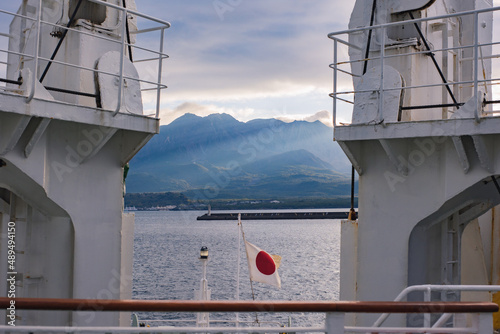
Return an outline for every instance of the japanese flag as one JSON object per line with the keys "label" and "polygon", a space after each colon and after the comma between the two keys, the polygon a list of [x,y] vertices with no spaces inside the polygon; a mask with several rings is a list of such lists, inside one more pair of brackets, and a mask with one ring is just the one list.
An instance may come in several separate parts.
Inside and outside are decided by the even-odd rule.
{"label": "japanese flag", "polygon": [[245,240],[245,245],[247,256],[250,275],[250,279],[254,281],[272,285],[281,288],[281,281],[277,270],[281,261],[281,257],[276,255],[271,255],[252,244],[246,241]]}

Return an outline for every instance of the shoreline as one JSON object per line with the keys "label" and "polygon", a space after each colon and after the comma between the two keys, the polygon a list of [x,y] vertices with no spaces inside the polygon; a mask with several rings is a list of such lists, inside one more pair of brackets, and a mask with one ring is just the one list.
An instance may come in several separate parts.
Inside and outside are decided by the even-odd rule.
{"label": "shoreline", "polygon": [[[135,203],[128,201],[124,202],[126,211],[208,211],[209,205],[212,211],[271,210],[312,210],[321,209],[325,210],[350,208],[350,197],[345,196],[334,198],[305,198],[301,199],[295,198],[267,199],[224,199],[208,201],[197,201],[171,202],[167,201],[153,202],[146,201],[141,203]],[[357,197],[354,204],[357,208]]]}

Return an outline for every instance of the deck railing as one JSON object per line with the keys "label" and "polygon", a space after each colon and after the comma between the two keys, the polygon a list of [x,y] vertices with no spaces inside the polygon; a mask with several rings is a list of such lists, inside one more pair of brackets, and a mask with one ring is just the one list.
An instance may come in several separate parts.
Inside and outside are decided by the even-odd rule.
{"label": "deck railing", "polygon": [[[69,25],[62,25],[42,20],[42,0],[39,0],[36,8],[36,13],[32,16],[15,13],[0,9],[0,14],[15,18],[22,19],[32,23],[31,34],[37,37],[32,39],[34,52],[29,53],[24,50],[17,51],[9,50],[8,43],[4,38],[11,38],[9,31],[0,31],[0,54],[15,55],[22,58],[26,61],[32,61],[37,72],[40,62],[44,62],[48,64],[40,79],[36,75],[32,75],[31,82],[27,84],[28,89],[27,102],[31,101],[34,97],[36,92],[36,84],[38,80],[42,81],[50,65],[55,64],[70,68],[75,68],[85,71],[93,72],[95,75],[99,73],[114,77],[119,81],[116,100],[118,105],[112,111],[115,116],[121,108],[125,80],[139,81],[141,88],[141,92],[156,91],[153,116],[159,118],[161,93],[167,86],[162,83],[163,62],[168,56],[164,51],[164,42],[165,30],[170,27],[170,23],[139,12],[100,0],[86,0],[94,3],[111,8],[119,12],[120,26],[116,28],[119,33],[119,38],[112,38],[103,34],[94,34],[80,29],[76,29]],[[119,44],[120,53],[119,73],[114,73],[104,70],[99,70],[95,68],[82,66],[58,60],[53,57],[49,58],[40,56],[40,32],[43,25],[50,26],[60,31],[64,37],[68,31],[78,34],[85,35],[112,43]],[[130,77],[124,74],[124,66],[127,49],[130,55],[132,50],[136,50],[142,54],[142,58],[130,60],[135,64],[156,62],[156,65],[143,66],[143,69],[137,68],[140,78]],[[8,79],[6,69],[9,64],[5,61],[0,61],[0,81],[6,85],[19,86],[24,82],[17,77]],[[58,87],[44,87],[50,91],[96,98],[97,94],[87,92],[73,91]],[[147,28],[129,32],[128,23],[129,14],[139,18]],[[133,43],[125,38],[132,35],[138,38],[138,42],[143,34],[147,48]],[[159,39],[155,42],[148,33],[159,32]],[[10,88],[6,86],[0,86],[0,89],[19,92],[19,88]],[[157,77],[151,79],[149,73],[153,68],[157,73]]]}
{"label": "deck railing", "polygon": [[[432,292],[476,292],[474,293],[482,292],[500,292],[500,285],[435,285],[427,284],[425,285],[414,285],[406,288],[393,300],[396,302],[405,300],[410,293],[417,292],[423,293],[423,300],[429,302],[432,300]],[[374,324],[374,327],[380,327],[389,316],[389,313],[384,313],[378,318]],[[437,324],[444,323],[451,318],[451,314],[444,314],[434,323]],[[426,313],[424,316],[424,326],[431,327],[431,314]]]}
{"label": "deck railing", "polygon": [[[95,333],[200,333],[215,333],[219,332],[230,333],[253,333],[312,332],[335,333],[360,332],[367,333],[373,332],[380,333],[410,332],[415,333],[483,333],[491,334],[493,330],[493,322],[492,313],[499,310],[498,304],[485,302],[364,302],[348,301],[340,302],[318,301],[195,301],[133,300],[100,300],[78,299],[46,299],[16,298],[15,303],[15,310],[46,310],[86,311],[102,312],[111,311],[172,312],[264,312],[268,313],[287,312],[305,312],[326,313],[325,324],[315,327],[154,327],[150,328],[138,327],[96,327],[40,326],[0,326],[0,330],[15,333],[42,333],[47,332],[74,333],[78,332]],[[345,313],[465,313],[470,314],[471,326],[467,327],[412,328],[408,327],[353,327],[345,326]],[[0,298],[0,308],[7,309],[11,304],[11,300],[7,298]]]}
{"label": "deck railing", "polygon": [[[402,90],[402,94],[405,98],[413,92],[426,88],[444,90],[439,102],[430,102],[424,93],[422,99],[427,103],[419,103],[415,105],[400,105],[399,114],[404,110],[443,109],[443,115],[454,112],[466,103],[473,96],[477,102],[481,88],[489,92],[483,100],[483,107],[499,104],[497,87],[500,82],[500,77],[497,70],[498,62],[492,64],[493,74],[491,78],[486,73],[484,62],[498,60],[500,57],[498,36],[493,35],[493,41],[482,42],[477,32],[490,24],[481,19],[481,15],[498,14],[500,7],[487,8],[441,15],[373,25],[330,33],[328,37],[333,41],[333,63],[329,64],[333,72],[333,91],[330,95],[333,99],[333,127],[344,126],[348,120],[339,123],[339,111],[345,115],[354,108],[354,94],[363,93],[378,94],[378,114],[373,123],[385,123],[381,114],[384,107],[384,95],[397,90]],[[443,27],[443,46],[435,48],[427,43],[423,36],[394,41],[387,38],[387,32],[391,29],[404,29],[411,25],[427,24],[435,30],[440,25],[446,26],[447,20],[460,22],[469,17],[473,23],[463,28],[470,32],[473,28],[472,42],[462,45],[456,41],[450,48],[448,45],[449,31]],[[407,78],[403,78],[403,86],[395,88],[384,87],[384,67],[392,63],[404,62],[407,57],[422,55],[432,57],[441,78],[437,81],[424,84],[412,84]],[[356,67],[361,68],[369,62],[378,64],[380,81],[378,88],[360,89],[353,85],[353,79],[359,78],[364,74],[351,68]],[[350,36],[363,35],[378,36],[377,43],[384,46],[371,51],[370,55],[365,51],[370,45],[357,45],[349,40]],[[454,59],[455,73],[462,73],[461,68],[467,63],[471,71],[466,78],[447,77],[440,67],[448,67],[448,55]],[[482,115],[477,107],[474,113],[475,121],[480,122]],[[498,114],[500,110],[483,110],[483,114]],[[469,89],[473,92],[460,95],[461,89]],[[357,55],[350,55],[350,50],[359,50]],[[483,52],[488,48],[493,51],[487,53]],[[423,67],[420,71],[429,71]],[[440,55],[441,59],[436,58]]]}

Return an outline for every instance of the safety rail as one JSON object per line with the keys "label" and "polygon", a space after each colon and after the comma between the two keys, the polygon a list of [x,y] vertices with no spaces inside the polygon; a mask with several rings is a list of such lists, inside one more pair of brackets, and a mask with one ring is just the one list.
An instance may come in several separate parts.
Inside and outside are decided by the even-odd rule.
{"label": "safety rail", "polygon": [[[500,285],[433,285],[427,284],[425,285],[416,285],[405,288],[394,300],[396,302],[404,300],[411,292],[423,292],[423,300],[429,302],[430,302],[432,297],[431,294],[438,291],[442,292],[446,291],[450,292],[461,292],[465,291],[474,292],[500,292]],[[384,313],[376,320],[373,326],[379,328],[389,316],[389,313]],[[443,314],[436,322],[438,325],[445,322],[450,318],[450,314]],[[424,314],[424,326],[431,327],[431,319],[430,314]]]}
{"label": "safety rail", "polygon": [[[22,57],[26,61],[34,61],[34,69],[39,69],[40,60],[48,63],[40,78],[32,74],[29,92],[27,99],[27,104],[35,97],[37,80],[42,82],[45,75],[52,64],[56,64],[91,72],[95,75],[102,74],[114,77],[119,80],[118,91],[116,99],[117,105],[113,111],[113,116],[120,112],[123,95],[124,79],[140,82],[141,92],[156,91],[154,106],[150,109],[154,110],[154,117],[159,118],[161,98],[161,92],[168,87],[162,83],[163,62],[168,56],[164,51],[165,30],[171,27],[169,22],[123,7],[101,0],[85,0],[93,3],[112,8],[120,12],[120,39],[114,39],[101,34],[95,34],[71,27],[72,17],[67,25],[63,25],[42,20],[42,6],[43,0],[39,0],[34,17],[0,9],[0,14],[2,14],[32,22],[32,28],[35,32],[33,54],[27,53],[23,50],[20,52],[9,50],[6,42],[0,39],[0,53]],[[62,31],[61,42],[68,32],[74,32],[78,34],[91,36],[94,38],[119,44],[120,50],[119,74],[66,62],[54,59],[60,44],[51,58],[40,56],[40,33],[42,25],[51,26]],[[131,60],[133,64],[156,62],[157,65],[147,66],[141,71],[138,67],[139,78],[131,77],[124,74],[126,48],[131,55],[133,49],[153,55],[144,58]],[[160,32],[159,42],[151,43],[150,35],[144,35],[148,45],[154,44],[156,47],[143,47],[126,40],[126,36],[130,37],[131,34],[138,37],[151,32]],[[147,28],[129,32],[128,25],[129,14],[142,19]],[[97,94],[68,90],[63,88],[43,86],[46,90],[96,98]],[[25,78],[13,78],[1,77],[0,82],[20,86]],[[0,65],[5,67],[0,72],[6,76],[8,63],[1,60]],[[0,89],[10,91],[19,92],[19,88],[3,86]],[[150,79],[148,73],[154,68],[157,72],[157,77]],[[8,38],[12,37],[9,33],[0,31],[0,37]],[[82,0],[80,0],[77,6],[81,4]]]}
{"label": "safety rail", "polygon": [[[455,108],[446,112],[452,113],[465,104],[469,98],[474,97],[477,102],[480,87],[485,87],[485,91],[500,84],[500,77],[491,78],[485,77],[484,61],[500,58],[499,48],[500,42],[481,42],[478,35],[479,25],[484,28],[486,23],[479,20],[480,15],[492,12],[499,12],[500,6],[415,19],[409,11],[411,19],[367,26],[330,33],[328,37],[333,41],[333,62],[329,65],[333,72],[333,91],[330,95],[333,99],[333,127],[350,125],[345,119],[343,123],[338,121],[339,111],[345,116],[354,110],[354,95],[360,93],[378,93],[378,106],[377,117],[374,124],[384,123],[381,113],[384,105],[384,94],[392,91],[401,90],[404,99],[406,94],[419,89],[443,87],[449,93],[441,102],[423,105],[400,105],[399,114],[403,110],[411,110],[441,108],[445,109]],[[423,84],[407,85],[403,77],[403,87],[392,88],[384,87],[384,67],[389,62],[417,55],[430,56],[440,75],[440,82],[436,82]],[[437,24],[441,21],[455,19],[459,21],[470,15],[473,21],[472,27],[467,26],[467,30],[474,29],[473,41],[465,45],[458,45],[438,47],[429,46],[425,38],[417,25],[424,23]],[[467,62],[472,62],[471,69],[471,77],[460,80],[448,80],[440,69],[435,54],[454,54],[458,59],[453,66],[460,66]],[[365,73],[354,73],[353,66],[363,67],[369,61],[377,64],[380,68],[379,74],[380,78],[379,88],[357,89],[353,82],[354,78],[359,78]],[[419,36],[400,40],[389,40],[387,36],[387,30],[410,25],[414,25],[418,31]],[[357,45],[349,40],[350,36],[360,35],[365,33],[369,36],[367,45]],[[472,88],[472,96],[461,96],[462,100],[457,100],[456,92],[464,88]],[[378,37],[377,44],[385,46],[375,50],[370,50],[372,31]],[[483,99],[483,107],[500,103],[499,99],[491,98],[491,90],[489,96]],[[483,55],[482,48],[491,47],[496,53]],[[477,122],[481,121],[480,109],[476,107],[474,117]],[[362,52],[354,57],[350,56],[348,48]],[[482,113],[489,115],[499,113],[499,110],[487,110]],[[461,55],[467,50],[472,50],[472,55],[468,56]],[[369,55],[366,49],[375,54]],[[448,41],[442,43],[448,44]]]}
{"label": "safety rail", "polygon": [[[471,314],[472,326],[457,328],[420,328],[380,327],[375,329],[377,333],[409,332],[418,333],[486,333],[491,334],[493,330],[493,322],[492,313],[499,310],[498,304],[482,302],[367,302],[347,301],[336,302],[324,301],[207,301],[123,300],[56,299],[15,298],[14,302],[15,310],[42,310],[87,311],[101,312],[106,311],[183,312],[318,312],[326,314],[325,325],[316,327],[198,327],[155,327],[147,329],[143,327],[85,327],[55,326],[0,326],[0,331],[19,332],[52,332],[73,333],[77,332],[100,333],[143,333],[147,332],[162,333],[190,333],[203,332],[207,333],[226,332],[250,332],[255,333],[286,332],[316,332],[333,333],[356,332],[375,332],[374,328],[345,326],[345,313],[466,313]],[[1,297],[0,302],[0,309],[8,309],[12,304],[9,298]]]}

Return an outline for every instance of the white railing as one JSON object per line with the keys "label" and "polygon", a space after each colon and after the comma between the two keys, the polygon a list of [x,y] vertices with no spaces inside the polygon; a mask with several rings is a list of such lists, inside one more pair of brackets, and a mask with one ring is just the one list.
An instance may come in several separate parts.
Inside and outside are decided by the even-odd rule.
{"label": "white railing", "polygon": [[[329,65],[333,72],[333,91],[330,95],[333,99],[333,127],[347,125],[338,121],[339,109],[344,113],[353,109],[355,93],[377,93],[379,102],[376,120],[383,122],[381,114],[383,109],[384,93],[397,90],[408,93],[423,88],[442,87],[450,93],[450,97],[443,97],[441,102],[428,105],[400,105],[400,110],[411,110],[441,108],[453,108],[457,109],[464,105],[471,96],[464,96],[462,101],[457,100],[451,90],[456,91],[463,88],[472,88],[472,96],[478,101],[479,87],[494,87],[500,84],[500,77],[490,78],[483,75],[484,68],[481,69],[480,63],[489,60],[500,59],[500,53],[482,55],[482,48],[488,47],[498,52],[499,41],[489,42],[481,42],[478,33],[481,24],[483,28],[488,24],[479,20],[479,15],[499,11],[500,7],[493,7],[484,9],[460,12],[449,14],[374,25],[331,33],[327,35],[333,42],[333,63]],[[391,62],[398,61],[407,57],[417,55],[426,55],[434,58],[434,54],[444,54],[448,53],[459,54],[467,50],[472,50],[472,57],[465,57],[459,56],[456,66],[462,66],[467,62],[472,62],[471,75],[468,79],[458,80],[451,79],[447,81],[414,85],[406,85],[396,88],[384,88],[384,80],[383,67]],[[466,26],[467,30],[474,29],[473,40],[472,44],[448,47],[434,48],[422,50],[420,43],[428,43],[420,37],[397,41],[394,45],[386,45],[388,29],[410,24],[436,23],[440,20],[461,19],[468,16],[472,16],[473,26]],[[380,85],[378,89],[356,89],[352,83],[352,79],[361,77],[362,73],[355,73],[351,66],[360,66],[369,61],[379,64]],[[349,41],[349,36],[371,32],[378,37],[377,42],[385,47],[375,50],[369,50],[373,53],[367,57],[363,53],[369,45],[355,45]],[[352,59],[349,55],[348,48],[359,50],[360,54]],[[484,99],[483,106],[500,103],[500,101]],[[478,123],[481,119],[480,110],[476,107],[474,117]],[[500,112],[496,110],[483,111],[484,114],[492,114]],[[491,68],[498,67],[498,63]],[[393,52],[387,51],[398,49]],[[447,100],[451,98],[453,102]],[[406,82],[408,78],[404,78]]]}
{"label": "white railing", "polygon": [[[0,53],[15,55],[34,62],[34,68],[38,69],[40,61],[48,62],[50,67],[51,63],[92,72],[96,74],[100,73],[118,78],[119,82],[116,100],[117,104],[116,109],[112,110],[114,116],[120,111],[123,93],[124,78],[140,82],[142,92],[151,91],[156,91],[156,100],[154,108],[155,112],[154,117],[159,117],[162,90],[168,87],[162,83],[163,62],[168,56],[164,51],[164,42],[165,30],[170,27],[170,23],[139,12],[100,0],[86,0],[93,3],[112,8],[118,11],[121,16],[119,29],[120,33],[119,40],[108,37],[103,34],[95,34],[66,26],[49,22],[42,20],[42,8],[43,0],[39,0],[34,17],[19,14],[0,9],[0,13],[13,17],[31,21],[35,27],[34,50],[33,54],[25,53],[23,49],[19,52],[9,50],[5,42],[0,43]],[[40,32],[43,25],[51,26],[61,30],[65,33],[70,31],[83,35],[89,35],[95,38],[115,43],[119,43],[121,52],[120,53],[119,74],[65,62],[50,58],[39,56],[40,44]],[[154,80],[145,80],[147,76],[138,69],[139,78],[131,77],[124,75],[124,59],[127,48],[139,50],[154,56],[140,59],[134,59],[133,63],[156,62],[157,76]],[[129,14],[143,19],[145,24],[152,27],[132,32],[138,39],[144,34],[159,31],[161,36],[156,43],[149,43],[147,48],[130,43],[126,39]],[[29,84],[31,88],[27,98],[28,103],[35,97],[37,79],[36,75],[32,75],[32,79]],[[96,94],[72,91],[51,87],[46,89],[72,94],[95,97]],[[0,78],[0,82],[17,85],[23,83],[17,78]],[[9,33],[0,31],[0,37],[10,38]],[[3,72],[7,72],[5,68],[8,64],[2,61],[0,65],[4,66]]]}
{"label": "white railing", "polygon": [[[405,300],[410,293],[415,292],[423,292],[423,301],[430,302],[431,300],[432,292],[440,291],[441,292],[447,291],[448,292],[461,292],[465,291],[474,292],[500,292],[500,285],[432,285],[429,284],[425,285],[416,285],[405,288],[393,301],[400,301]],[[450,314],[445,313],[433,324],[437,327],[442,325],[451,318]],[[380,327],[389,316],[389,313],[384,313],[374,323],[373,327]],[[424,326],[431,327],[431,315],[428,313],[424,313]]]}
{"label": "white railing", "polygon": [[[370,333],[477,333],[491,334],[493,330],[493,318],[492,313],[498,311],[498,304],[482,302],[375,302],[279,301],[176,301],[142,300],[101,300],[67,299],[45,299],[19,298],[14,300],[14,310],[10,313],[9,308],[13,302],[8,298],[0,297],[0,308],[8,310],[7,317],[11,316],[14,320],[16,310],[57,310],[89,312],[115,311],[168,312],[249,312],[274,313],[307,312],[326,313],[324,325],[307,327],[175,327],[168,326],[154,327],[87,327],[51,326],[0,326],[0,331],[15,333],[127,333],[216,333],[220,332],[229,333],[281,333],[316,332],[332,334],[357,332]],[[345,313],[382,313],[384,312],[404,314],[421,313],[470,314],[470,325],[462,327],[418,327],[355,327],[345,326]]]}

